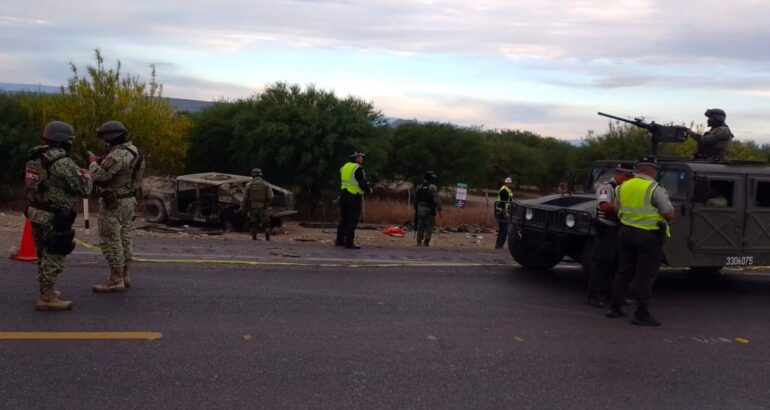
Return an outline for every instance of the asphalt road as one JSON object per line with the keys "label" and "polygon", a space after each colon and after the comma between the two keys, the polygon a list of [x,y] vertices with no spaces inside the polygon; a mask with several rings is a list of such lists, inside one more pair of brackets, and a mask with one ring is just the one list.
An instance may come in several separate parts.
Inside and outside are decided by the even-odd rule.
{"label": "asphalt road", "polygon": [[[81,248],[72,256],[59,288],[77,304],[73,312],[35,312],[35,265],[0,259],[0,332],[161,332],[162,338],[151,340],[0,340],[0,408],[293,408],[428,408],[432,409],[575,408],[770,408],[770,275],[731,274],[716,280],[694,280],[680,273],[667,273],[659,280],[652,310],[665,325],[660,328],[639,328],[622,319],[606,319],[600,310],[586,306],[580,276],[575,267],[564,266],[547,275],[512,266],[505,253],[454,254],[433,250],[365,250],[358,254],[311,245],[292,249],[299,257],[245,241],[224,252],[221,245],[202,244],[187,256],[193,259],[220,257],[230,251],[229,260],[248,259],[241,251],[250,247],[273,257],[256,259],[301,261],[296,265],[215,265],[191,263],[137,263],[131,291],[113,295],[92,294],[89,288],[107,275],[100,255]],[[159,243],[139,242],[137,252],[160,259],[164,252],[148,252]],[[428,266],[385,266],[381,260],[434,263]],[[166,242],[166,257],[180,257],[179,244]],[[319,257],[303,257],[316,251]]]}

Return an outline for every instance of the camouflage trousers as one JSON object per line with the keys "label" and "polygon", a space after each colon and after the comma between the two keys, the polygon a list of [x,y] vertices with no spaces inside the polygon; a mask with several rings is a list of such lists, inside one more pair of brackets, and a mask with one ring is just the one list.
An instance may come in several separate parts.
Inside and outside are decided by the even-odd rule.
{"label": "camouflage trousers", "polygon": [[265,230],[269,229],[269,216],[267,210],[263,208],[254,208],[249,210],[248,214],[251,234],[255,235],[261,230]]}
{"label": "camouflage trousers", "polygon": [[117,200],[117,207],[114,209],[107,209],[102,202],[98,223],[99,229],[100,247],[109,265],[115,268],[122,268],[128,262],[132,260],[132,241],[130,235],[133,228],[134,213],[136,202],[135,198],[126,198]]}
{"label": "camouflage trousers", "polygon": [[59,276],[64,268],[65,255],[52,253],[48,252],[46,248],[47,239],[48,239],[53,230],[53,224],[44,224],[32,223],[32,232],[36,248],[38,260],[38,278],[40,294],[42,295],[53,290]]}
{"label": "camouflage trousers", "polygon": [[417,229],[416,236],[418,245],[421,244],[428,245],[431,239],[435,223],[435,216],[429,211],[427,212],[418,212],[418,216]]}

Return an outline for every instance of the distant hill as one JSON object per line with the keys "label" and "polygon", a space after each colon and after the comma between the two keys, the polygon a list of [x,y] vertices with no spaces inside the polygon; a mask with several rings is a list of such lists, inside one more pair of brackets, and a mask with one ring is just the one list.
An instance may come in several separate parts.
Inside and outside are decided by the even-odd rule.
{"label": "distant hill", "polygon": [[[52,94],[60,92],[60,88],[59,87],[36,84],[24,84],[6,83],[0,82],[0,91],[11,92],[9,93],[26,92]],[[168,102],[180,112],[192,113],[201,111],[214,103],[210,101],[176,98],[168,97],[164,97]]]}
{"label": "distant hill", "polygon": [[[50,94],[61,92],[59,87],[37,84],[26,84],[8,83],[0,82],[0,91],[13,93],[20,92],[26,92]],[[210,101],[187,99],[168,97],[164,97],[168,102],[180,112],[189,113],[194,113],[199,112],[214,104],[214,102]],[[387,125],[391,127],[396,128],[404,124],[417,123],[422,122],[415,119],[406,119],[390,117],[385,117],[384,119]]]}

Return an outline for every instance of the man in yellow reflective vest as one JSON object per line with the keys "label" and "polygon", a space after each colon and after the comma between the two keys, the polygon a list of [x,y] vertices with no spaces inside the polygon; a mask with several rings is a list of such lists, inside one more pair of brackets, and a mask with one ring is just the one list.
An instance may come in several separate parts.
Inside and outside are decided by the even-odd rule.
{"label": "man in yellow reflective vest", "polygon": [[675,212],[666,190],[656,182],[658,168],[654,158],[646,157],[641,159],[634,168],[635,176],[616,188],[616,207],[620,224],[618,236],[619,244],[619,269],[613,284],[610,307],[606,315],[612,318],[625,316],[621,306],[626,296],[628,285],[634,279],[636,294],[636,310],[632,323],[641,326],[660,326],[660,322],[651,316],[648,309],[654,282],[657,277],[663,257],[663,245],[670,232],[667,222],[674,218]]}
{"label": "man in yellow reflective vest", "polygon": [[355,232],[361,213],[363,197],[364,193],[369,193],[371,190],[366,180],[364,171],[362,165],[365,154],[357,151],[350,154],[350,160],[340,168],[341,191],[339,200],[340,212],[340,220],[337,229],[336,246],[344,246],[349,249],[358,249],[361,247],[356,245],[354,241]]}
{"label": "man in yellow reflective vest", "polygon": [[502,249],[508,237],[509,223],[508,217],[511,211],[511,205],[513,201],[513,193],[512,189],[514,184],[512,177],[506,177],[503,184],[498,192],[495,209],[495,217],[498,223],[498,232],[496,240],[495,249]]}

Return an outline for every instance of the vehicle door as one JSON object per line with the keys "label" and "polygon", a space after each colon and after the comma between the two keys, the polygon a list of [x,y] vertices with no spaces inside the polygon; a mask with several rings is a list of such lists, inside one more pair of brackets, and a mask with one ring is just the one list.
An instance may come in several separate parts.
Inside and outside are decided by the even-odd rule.
{"label": "vehicle door", "polygon": [[765,252],[770,251],[770,177],[766,176],[749,176],[747,179],[747,185],[749,188],[747,194],[745,220],[745,226],[743,248],[743,252]]}
{"label": "vehicle door", "polygon": [[682,165],[676,164],[664,164],[661,169],[658,179],[659,184],[665,188],[669,196],[675,211],[675,219],[669,222],[672,232],[672,236],[679,235],[679,232],[689,232],[689,205],[688,193],[690,189],[691,173],[689,169]]}
{"label": "vehicle door", "polygon": [[696,186],[701,185],[706,195],[693,201],[691,212],[691,228],[689,240],[690,249],[697,253],[712,253],[737,254],[741,252],[744,227],[745,197],[745,183],[743,175],[737,174],[704,174],[700,173],[696,176]]}

